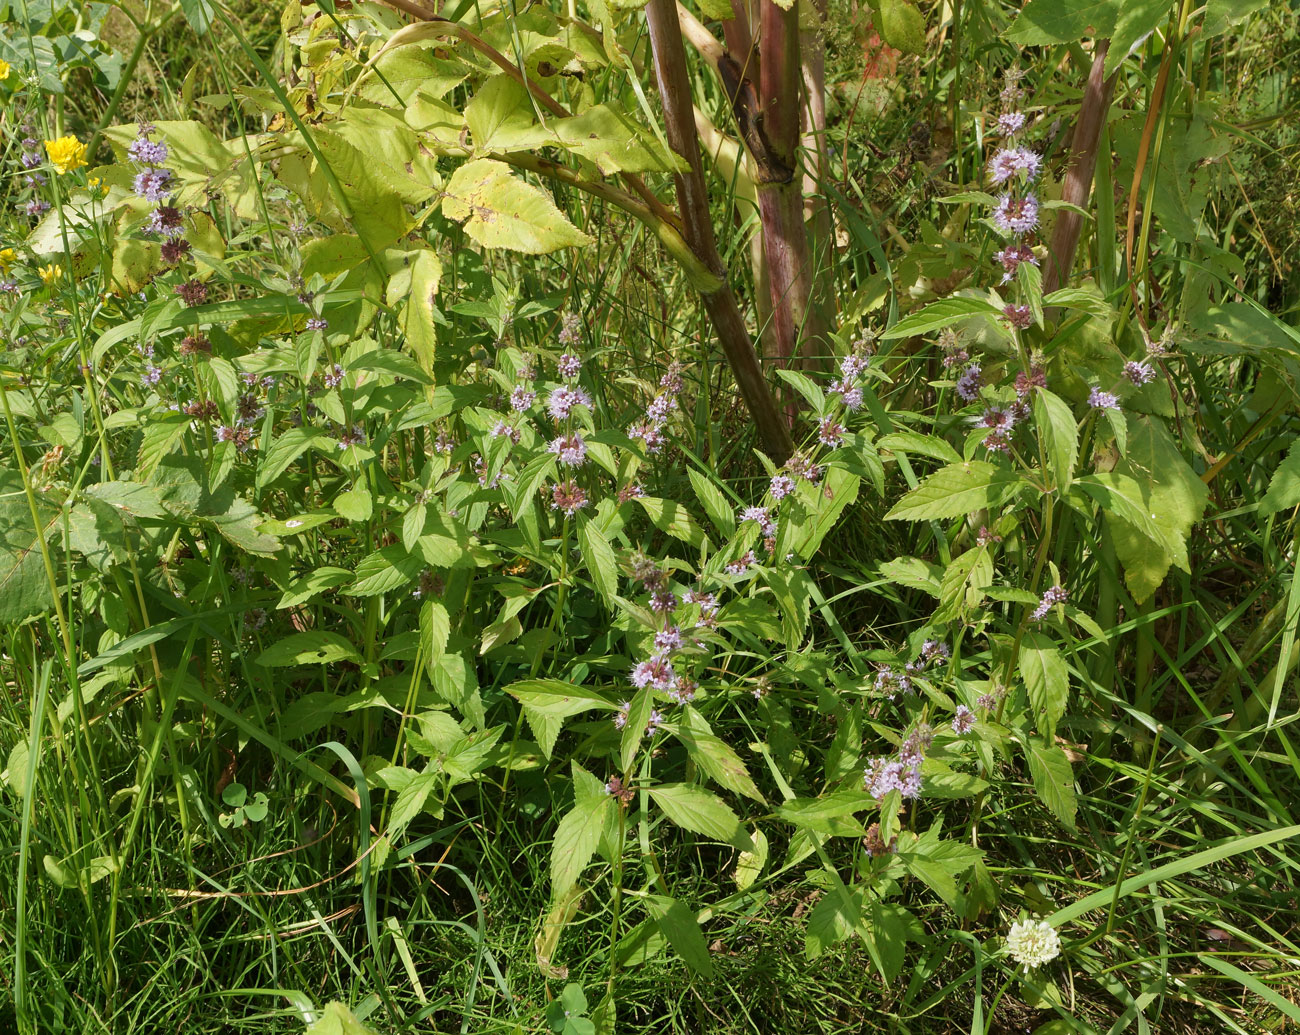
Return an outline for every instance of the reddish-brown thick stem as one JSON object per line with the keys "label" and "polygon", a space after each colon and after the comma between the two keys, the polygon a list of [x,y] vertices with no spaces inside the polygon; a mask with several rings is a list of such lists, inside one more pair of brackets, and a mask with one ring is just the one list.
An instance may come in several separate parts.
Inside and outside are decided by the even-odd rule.
{"label": "reddish-brown thick stem", "polygon": [[[1103,40],[1098,43],[1072,138],[1070,161],[1062,186],[1061,196],[1063,201],[1081,208],[1086,206],[1091,190],[1098,158],[1098,147],[1101,130],[1107,117],[1116,77],[1105,78],[1104,67],[1110,40]],[[1058,217],[1050,244],[1043,280],[1044,293],[1056,290],[1069,279],[1082,227],[1082,214],[1064,208]]]}
{"label": "reddish-brown thick stem", "polygon": [[717,278],[718,286],[701,290],[704,304],[746,404],[770,455],[778,462],[784,462],[793,451],[793,441],[762,372],[760,362],[730,286],[715,242],[699,151],[684,44],[674,0],[648,0],[646,14],[658,88],[664,114],[666,139],[672,150],[686,161],[688,169],[674,176],[684,236],[691,249]]}
{"label": "reddish-brown thick stem", "polygon": [[766,146],[767,154],[755,157],[761,173],[758,189],[760,211],[773,307],[773,333],[781,359],[788,362],[801,353],[801,333],[806,341],[821,336],[809,306],[812,295],[812,264],[808,236],[804,221],[802,181],[798,174],[801,103],[800,45],[797,9],[784,10],[771,0],[760,0],[760,41],[759,111],[750,116],[761,120],[761,130],[757,135]]}

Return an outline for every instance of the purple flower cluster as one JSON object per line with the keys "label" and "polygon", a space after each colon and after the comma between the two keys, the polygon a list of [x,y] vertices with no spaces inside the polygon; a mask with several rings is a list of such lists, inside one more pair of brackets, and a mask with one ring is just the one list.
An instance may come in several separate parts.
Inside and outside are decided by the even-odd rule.
{"label": "purple flower cluster", "polygon": [[677,397],[684,388],[681,365],[674,360],[659,381],[659,390],[647,408],[645,419],[630,426],[627,433],[630,438],[640,440],[648,453],[657,453],[665,442],[663,430],[672,411],[678,408]]}
{"label": "purple flower cluster", "polygon": [[1089,391],[1088,402],[1089,406],[1095,409],[1119,409],[1119,398],[1114,394],[1094,387]]}
{"label": "purple flower cluster", "polygon": [[1123,372],[1126,378],[1135,386],[1140,386],[1149,383],[1155,379],[1156,374],[1150,363],[1143,361],[1129,361],[1124,364]]}
{"label": "purple flower cluster", "polygon": [[857,350],[842,358],[839,365],[841,377],[830,384],[829,391],[841,396],[841,402],[848,411],[855,411],[863,405],[864,397],[862,388],[858,383],[867,369],[870,361],[870,353],[865,349]]}
{"label": "purple flower cluster", "polygon": [[740,522],[753,521],[759,525],[764,537],[769,538],[775,537],[778,527],[776,519],[772,517],[767,507],[759,506],[751,506],[743,509],[738,515]]}
{"label": "purple flower cluster", "polygon": [[1068,592],[1059,585],[1054,585],[1045,591],[1039,603],[1030,616],[1031,620],[1037,622],[1045,618],[1052,608],[1059,604],[1064,604],[1068,599]]}
{"label": "purple flower cluster", "polygon": [[879,757],[871,759],[864,771],[864,784],[866,791],[879,800],[884,798],[892,791],[897,790],[903,798],[914,799],[920,796],[922,781],[919,761],[909,764],[897,759]]}
{"label": "purple flower cluster", "polygon": [[976,720],[974,713],[965,705],[958,705],[951,723],[951,727],[954,733],[961,735],[968,733],[973,727]]}

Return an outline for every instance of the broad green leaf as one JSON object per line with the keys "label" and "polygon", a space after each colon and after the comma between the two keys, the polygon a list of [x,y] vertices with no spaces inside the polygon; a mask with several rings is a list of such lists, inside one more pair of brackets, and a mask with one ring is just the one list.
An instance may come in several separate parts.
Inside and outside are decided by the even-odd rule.
{"label": "broad green leaf", "polygon": [[948,464],[960,462],[962,458],[949,443],[935,436],[909,431],[893,433],[883,436],[876,443],[878,449],[930,457]]}
{"label": "broad green leaf", "polygon": [[921,54],[925,51],[926,30],[924,18],[911,0],[879,0],[880,23],[879,30],[880,36],[888,45],[908,54]]}
{"label": "broad green leaf", "polygon": [[487,248],[504,248],[531,254],[543,254],[565,247],[588,246],[593,240],[578,229],[562,214],[548,195],[514,176],[506,164],[488,159],[477,159],[460,166],[450,178],[443,192],[442,209],[448,218],[464,223],[466,234]]}
{"label": "broad green leaf", "polygon": [[1108,38],[1112,36],[1123,0],[1030,0],[1003,36],[1010,41],[1022,46],[1076,43],[1083,37]]}
{"label": "broad green leaf", "polygon": [[614,711],[616,706],[602,696],[579,685],[552,679],[527,679],[507,686],[505,691],[517,699],[544,755],[549,758],[566,718],[595,709]]}
{"label": "broad green leaf", "polygon": [[1065,491],[1071,483],[1078,455],[1078,428],[1072,412],[1067,404],[1053,393],[1041,388],[1036,394],[1034,408],[1037,425],[1044,439],[1046,450],[1056,484],[1061,491]]}
{"label": "broad green leaf", "polygon": [[257,664],[268,667],[280,667],[302,665],[327,664],[339,661],[347,661],[359,664],[364,660],[351,642],[337,634],[325,631],[314,630],[290,635],[281,639],[262,652],[256,659]]}
{"label": "broad green leaf", "polygon": [[375,551],[363,558],[357,567],[355,580],[346,592],[353,596],[374,596],[406,585],[418,576],[424,569],[424,562],[421,557],[408,554],[399,543]]}
{"label": "broad green leaf", "polygon": [[578,531],[579,546],[590,577],[598,592],[607,605],[611,606],[618,592],[618,572],[617,559],[612,547],[593,520],[587,520],[580,523]]}
{"label": "broad green leaf", "polygon": [[997,506],[1007,497],[1017,481],[1014,473],[984,461],[969,461],[950,465],[933,474],[899,501],[886,515],[886,519],[918,521],[962,517],[978,509]]}
{"label": "broad green leaf", "polygon": [[[51,530],[59,519],[60,511],[50,493],[36,493],[37,509],[41,522],[39,533],[33,524],[31,510],[20,475],[16,472],[0,470],[0,622],[13,626],[33,615],[40,614],[53,608],[54,600],[40,547],[41,540],[51,538]],[[56,560],[56,575],[60,568]]]}
{"label": "broad green leaf", "polygon": [[1075,818],[1077,807],[1072,770],[1069,759],[1061,747],[1038,738],[1028,739],[1024,746],[1026,757],[1035,789],[1041,801],[1069,830],[1076,829]]}
{"label": "broad green leaf", "polygon": [[778,816],[798,827],[826,836],[862,836],[866,831],[854,817],[856,813],[876,808],[878,804],[875,798],[861,790],[834,791],[817,798],[794,798],[783,803],[776,810]]}
{"label": "broad green leaf", "polygon": [[1124,0],[1118,14],[1104,68],[1104,75],[1109,77],[1132,52],[1143,39],[1156,29],[1168,23],[1172,15],[1177,15],[1177,4],[1171,0]]}
{"label": "broad green leaf", "polygon": [[338,494],[335,498],[332,505],[337,514],[346,520],[353,522],[367,521],[373,513],[373,499],[369,491],[364,484],[358,484],[351,489]]}
{"label": "broad green leaf", "polygon": [[717,488],[706,474],[691,467],[688,474],[697,498],[704,509],[705,513],[724,538],[732,535],[735,530],[735,515],[724,494]]}
{"label": "broad green leaf", "polygon": [[861,917],[861,890],[835,887],[825,892],[810,914],[805,935],[805,952],[810,959],[816,959],[833,947],[851,937],[859,925]]}
{"label": "broad green leaf", "polygon": [[651,521],[662,531],[692,546],[697,547],[708,541],[703,530],[686,509],[674,501],[651,497],[638,497],[636,501],[646,512]]}
{"label": "broad green leaf", "polygon": [[305,427],[287,428],[278,434],[260,459],[257,470],[256,484],[260,488],[267,486],[290,467],[304,451],[311,447],[328,448],[333,439],[322,430]]}
{"label": "broad green leaf", "polygon": [[714,734],[706,719],[692,706],[687,703],[681,712],[678,720],[676,735],[686,748],[693,761],[709,776],[723,788],[765,804],[765,799],[756,786],[743,760],[730,746]]}
{"label": "broad green leaf", "polygon": [[883,340],[926,334],[952,325],[975,316],[1001,316],[1001,311],[986,299],[960,296],[939,300],[922,309],[903,318],[881,335]]}
{"label": "broad green leaf", "polygon": [[661,785],[650,790],[650,797],[677,826],[715,840],[733,845],[743,851],[753,851],[754,846],[739,818],[721,798],[701,787],[692,784],[678,783]]}
{"label": "broad green leaf", "polygon": [[1059,649],[1049,637],[1036,631],[1029,631],[1023,638],[1018,664],[1030,700],[1033,721],[1042,735],[1049,739],[1054,735],[1056,726],[1065,712],[1069,691],[1067,665]]}
{"label": "broad green leaf", "polygon": [[713,969],[705,936],[695,915],[679,900],[667,896],[647,895],[643,899],[649,912],[672,947],[695,973],[708,978],[712,975]]}
{"label": "broad green leaf", "polygon": [[652,689],[648,686],[637,691],[630,703],[620,742],[620,769],[625,772],[630,770],[637,751],[645,734],[645,729],[651,713],[654,709],[655,701]]}
{"label": "broad green leaf", "polygon": [[983,590],[992,584],[994,571],[992,558],[987,547],[978,546],[955,557],[944,572],[939,594],[940,604],[935,613],[934,622],[946,622],[955,620],[967,607],[977,607],[983,598]]}
{"label": "broad green leaf", "polygon": [[552,899],[557,900],[563,897],[575,884],[595,853],[603,830],[605,813],[612,805],[613,799],[606,796],[580,799],[558,824],[553,841],[551,860]]}
{"label": "broad green leaf", "polygon": [[352,580],[354,574],[347,569],[326,566],[317,569],[293,583],[285,590],[276,606],[280,609],[299,606],[323,592],[336,588]]}
{"label": "broad green leaf", "polygon": [[304,1035],[374,1035],[373,1031],[359,1022],[349,1009],[340,1002],[332,1002],[326,1005],[319,1018],[305,1031]]}
{"label": "broad green leaf", "polygon": [[1295,507],[1300,505],[1300,438],[1291,445],[1286,457],[1281,461],[1271,477],[1267,490],[1259,506],[1260,515],[1265,516]]}
{"label": "broad green leaf", "polygon": [[446,649],[450,634],[450,618],[444,604],[435,600],[427,600],[421,605],[420,621],[421,644],[427,660],[434,661],[442,656]]}
{"label": "broad green leaf", "polygon": [[741,852],[737,859],[734,875],[738,890],[743,891],[752,885],[762,873],[768,860],[769,848],[767,838],[760,829],[755,828],[751,835],[755,848],[753,852]]}

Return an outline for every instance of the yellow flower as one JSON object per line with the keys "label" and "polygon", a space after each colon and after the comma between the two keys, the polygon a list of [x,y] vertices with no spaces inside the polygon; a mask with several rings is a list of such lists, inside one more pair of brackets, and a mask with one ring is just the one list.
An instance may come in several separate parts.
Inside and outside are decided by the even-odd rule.
{"label": "yellow flower", "polygon": [[63,174],[86,165],[86,146],[71,135],[61,137],[52,141],[45,141],[44,146],[51,163],[59,174]]}
{"label": "yellow flower", "polygon": [[15,250],[11,248],[0,249],[0,272],[7,273],[17,258]]}
{"label": "yellow flower", "polygon": [[87,181],[88,189],[92,196],[99,195],[106,195],[108,191],[108,186],[102,183],[101,178],[97,177],[90,177]]}
{"label": "yellow flower", "polygon": [[9,76],[11,67],[7,62],[0,60],[0,81],[6,80]]}
{"label": "yellow flower", "polygon": [[39,268],[38,272],[43,282],[47,285],[53,284],[62,278],[63,272],[61,265],[51,264],[47,266]]}

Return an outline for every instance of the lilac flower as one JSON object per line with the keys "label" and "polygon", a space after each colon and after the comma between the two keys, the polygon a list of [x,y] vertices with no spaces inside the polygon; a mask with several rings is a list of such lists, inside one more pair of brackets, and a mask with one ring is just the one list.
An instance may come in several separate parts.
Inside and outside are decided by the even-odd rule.
{"label": "lilac flower", "polygon": [[581,369],[581,360],[578,356],[571,353],[565,353],[560,358],[558,362],[558,371],[561,377],[567,381],[576,380],[580,373]]}
{"label": "lilac flower", "polygon": [[996,406],[989,406],[983,413],[976,417],[970,418],[970,423],[997,432],[1005,434],[1011,431],[1015,425],[1015,417],[1008,408]]}
{"label": "lilac flower", "polygon": [[322,317],[312,317],[307,319],[305,325],[307,330],[312,331],[325,331],[328,327],[328,320]]}
{"label": "lilac flower", "polygon": [[591,399],[583,389],[566,386],[560,386],[552,391],[547,402],[547,408],[552,417],[557,420],[567,418],[575,405],[591,406]]}
{"label": "lilac flower", "polygon": [[919,766],[929,750],[934,738],[933,728],[926,723],[919,723],[910,733],[900,746],[898,759],[908,766],[914,765]]}
{"label": "lilac flower", "polygon": [[799,479],[814,483],[818,482],[822,475],[822,469],[808,456],[801,452],[797,452],[787,461],[786,469],[790,474]]}
{"label": "lilac flower", "polygon": [[135,177],[133,185],[135,193],[139,196],[151,202],[158,203],[164,201],[171,194],[171,183],[173,175],[169,169],[148,169],[138,173]]}
{"label": "lilac flower", "polygon": [[659,387],[669,393],[677,394],[683,391],[684,385],[681,375],[683,366],[677,361],[673,361],[659,381]]}
{"label": "lilac flower", "polygon": [[657,709],[652,709],[649,715],[645,731],[645,736],[653,736],[659,732],[659,729],[664,720],[662,713]]}
{"label": "lilac flower", "polygon": [[164,205],[152,210],[144,226],[144,232],[169,237],[178,237],[184,234],[183,218],[180,210],[172,206]]}
{"label": "lilac flower", "polygon": [[757,559],[752,549],[736,561],[727,564],[724,569],[727,574],[735,576],[743,574],[751,567],[757,563]]}
{"label": "lilac flower", "polygon": [[187,307],[193,307],[204,304],[207,299],[207,285],[194,278],[175,286],[175,292],[183,301]]}
{"label": "lilac flower", "polygon": [[1022,147],[1015,151],[1017,171],[1024,173],[1026,180],[1031,182],[1037,178],[1041,171],[1041,158],[1036,152]]}
{"label": "lilac flower", "polygon": [[1088,402],[1090,406],[1096,409],[1119,409],[1119,399],[1115,394],[1103,391],[1094,386],[1090,391],[1088,398]]}
{"label": "lilac flower", "polygon": [[679,676],[675,686],[667,692],[674,702],[678,704],[683,704],[693,700],[699,687],[696,682],[684,676]]}
{"label": "lilac flower", "polygon": [[1031,308],[1027,305],[1006,304],[1003,308],[1004,315],[1013,328],[1022,330],[1030,327],[1033,323],[1033,314]]}
{"label": "lilac flower", "polygon": [[548,445],[548,451],[556,455],[560,463],[572,467],[580,466],[585,462],[587,450],[585,442],[581,435],[575,432],[570,434],[557,437]]}
{"label": "lilac flower", "polygon": [[1010,194],[1003,194],[999,199],[993,214],[993,220],[998,229],[1005,233],[1023,234],[1033,230],[1038,225],[1038,200],[1032,193],[1020,197]]}
{"label": "lilac flower", "polygon": [[[447,455],[453,452],[457,445],[456,440],[444,430],[439,430],[437,435],[433,444],[434,450],[437,454]],[[341,369],[340,372],[340,381],[341,379]],[[337,366],[336,370],[340,370]]]}
{"label": "lilac flower", "polygon": [[578,344],[580,340],[581,319],[578,314],[570,312],[563,315],[561,329],[558,336],[559,343],[565,346]]}
{"label": "lilac flower", "polygon": [[338,364],[334,364],[331,369],[324,374],[323,380],[326,388],[331,389],[336,388],[344,381],[345,372],[342,366]]}
{"label": "lilac flower", "polygon": [[910,695],[916,691],[909,674],[901,673],[889,666],[881,666],[878,670],[874,682],[874,689],[878,692],[887,694],[892,698],[897,691]]}
{"label": "lilac flower", "polygon": [[169,149],[165,142],[157,142],[151,141],[142,129],[141,134],[127,149],[128,156],[137,163],[148,166],[160,166],[166,162],[169,156]]}
{"label": "lilac flower", "polygon": [[584,507],[588,505],[588,500],[585,492],[572,478],[555,485],[552,490],[552,496],[551,509],[562,511],[567,516],[571,516]]}
{"label": "lilac flower", "polygon": [[1003,113],[998,116],[997,123],[998,128],[1004,135],[1013,135],[1025,127],[1026,119],[1025,113],[1012,111]]}
{"label": "lilac flower", "polygon": [[958,705],[951,723],[951,727],[956,734],[963,735],[972,729],[976,718],[973,712],[964,705]]}
{"label": "lilac flower", "polygon": [[770,537],[775,535],[777,531],[777,523],[771,516],[767,507],[759,506],[750,506],[741,511],[739,517],[740,521],[753,521],[758,523],[765,537]]}
{"label": "lilac flower", "polygon": [[985,693],[978,696],[976,703],[977,707],[986,711],[992,711],[997,706],[997,697],[993,694],[989,693]]}
{"label": "lilac flower", "polygon": [[487,463],[480,454],[475,453],[472,457],[472,464],[476,475],[476,479],[481,488],[488,489],[496,489],[499,485],[503,476],[503,472],[498,470],[495,474],[489,475]]}
{"label": "lilac flower", "polygon": [[616,729],[621,730],[626,726],[630,710],[630,701],[624,701],[619,704],[619,709],[613,718],[613,722]]}
{"label": "lilac flower", "polygon": [[678,597],[665,586],[661,586],[652,593],[650,601],[651,610],[657,613],[664,614],[672,612],[678,605]]}
{"label": "lilac flower", "polygon": [[163,375],[163,371],[161,367],[150,365],[146,369],[142,377],[141,382],[143,387],[155,386],[161,382]]}
{"label": "lilac flower", "polygon": [[989,173],[990,181],[994,184],[1000,184],[1016,175],[1019,168],[1017,157],[1017,151],[1013,149],[1002,149],[995,153],[989,164]]}
{"label": "lilac flower", "polygon": [[666,441],[659,427],[650,423],[642,423],[630,426],[627,432],[629,438],[641,440],[648,453],[657,453],[662,447]]}
{"label": "lilac flower", "polygon": [[1068,599],[1068,593],[1059,585],[1055,585],[1046,590],[1037,606],[1030,616],[1032,621],[1041,621],[1056,604],[1064,604]]}
{"label": "lilac flower", "polygon": [[654,643],[657,650],[663,652],[668,652],[680,649],[683,642],[682,632],[680,627],[674,625],[666,628],[656,633],[654,639]]}
{"label": "lilac flower", "polygon": [[795,490],[795,483],[793,479],[787,475],[781,474],[777,474],[770,480],[769,490],[774,499],[778,501],[784,498]]}
{"label": "lilac flower", "polygon": [[1033,265],[1038,265],[1038,261],[1033,252],[1027,245],[1015,243],[995,253],[994,259],[1004,270],[1001,282],[1005,284],[1014,278],[1021,264],[1027,262]]}
{"label": "lilac flower", "polygon": [[848,410],[855,411],[863,405],[863,393],[862,389],[844,380],[837,380],[830,384],[829,391],[841,395],[843,403]]}
{"label": "lilac flower", "polygon": [[709,615],[716,613],[718,606],[715,594],[702,592],[693,589],[686,591],[683,598],[686,603],[698,605],[702,614]]}
{"label": "lilac flower", "polygon": [[490,433],[492,437],[507,437],[512,444],[518,444],[521,438],[521,433],[519,429],[511,425],[504,420],[498,420],[493,426]]}
{"label": "lilac flower", "polygon": [[654,398],[647,408],[646,413],[647,419],[654,424],[661,425],[665,423],[672,411],[677,405],[675,398],[671,395],[662,392]]}
{"label": "lilac flower", "polygon": [[34,217],[42,215],[51,208],[50,203],[41,199],[30,199],[25,206],[25,212],[30,217]]}
{"label": "lilac flower", "polygon": [[222,425],[216,429],[214,436],[217,442],[233,442],[239,452],[245,452],[251,445],[252,437],[251,430],[245,427],[226,425]]}
{"label": "lilac flower", "polygon": [[901,761],[884,758],[876,758],[871,760],[864,772],[864,787],[875,798],[882,799],[894,790],[898,790],[904,798],[918,798],[921,788],[920,764],[908,765]]}
{"label": "lilac flower", "polygon": [[513,390],[510,397],[510,404],[512,409],[516,412],[524,412],[531,407],[536,398],[536,393],[528,389],[522,385],[518,385]]}
{"label": "lilac flower", "polygon": [[638,663],[633,667],[630,678],[633,685],[640,689],[650,686],[657,690],[666,690],[675,684],[677,676],[671,664],[663,654],[656,654],[649,659]]}
{"label": "lilac flower", "polygon": [[1140,386],[1149,383],[1155,379],[1156,373],[1148,362],[1129,361],[1125,363],[1123,370],[1125,376],[1132,384]]}
{"label": "lilac flower", "polygon": [[956,384],[955,391],[961,399],[967,402],[974,402],[978,397],[981,383],[981,366],[977,363],[971,363]]}
{"label": "lilac flower", "polygon": [[835,448],[839,446],[845,431],[844,426],[830,417],[825,417],[819,422],[818,433],[818,439],[821,444],[829,448]]}
{"label": "lilac flower", "polygon": [[362,424],[354,424],[350,430],[346,430],[340,434],[338,441],[338,450],[344,450],[353,446],[364,444],[365,440],[365,433]]}
{"label": "lilac flower", "polygon": [[841,374],[846,382],[854,380],[866,371],[869,365],[870,357],[859,353],[851,353],[840,360],[839,366]]}
{"label": "lilac flower", "polygon": [[1045,373],[1041,367],[1035,366],[1028,373],[1021,371],[1017,373],[1014,385],[1018,400],[1023,400],[1035,390],[1047,387]]}

